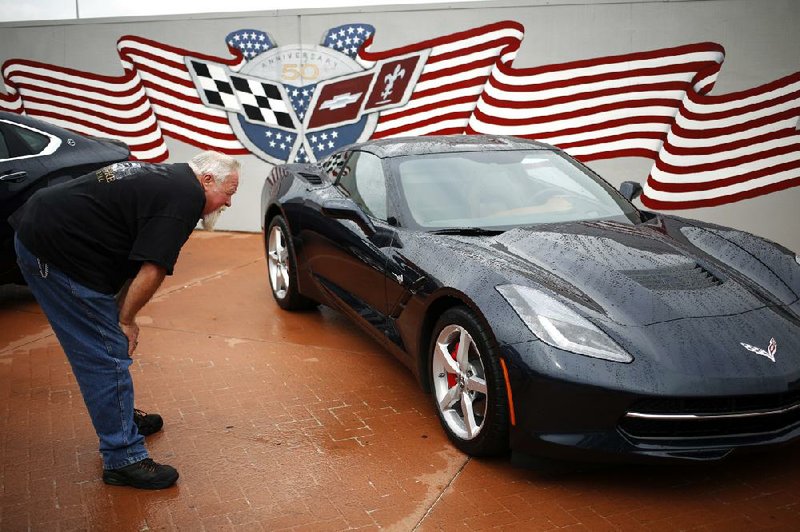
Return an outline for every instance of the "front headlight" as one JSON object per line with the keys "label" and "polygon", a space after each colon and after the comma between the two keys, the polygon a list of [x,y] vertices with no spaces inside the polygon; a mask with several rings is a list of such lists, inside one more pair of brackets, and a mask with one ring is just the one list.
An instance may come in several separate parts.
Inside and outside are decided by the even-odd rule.
{"label": "front headlight", "polygon": [[562,303],[544,293],[529,287],[514,285],[502,285],[495,288],[504,297],[526,325],[539,339],[554,347],[591,357],[625,363],[632,362],[633,357],[626,352],[607,335],[586,319]]}

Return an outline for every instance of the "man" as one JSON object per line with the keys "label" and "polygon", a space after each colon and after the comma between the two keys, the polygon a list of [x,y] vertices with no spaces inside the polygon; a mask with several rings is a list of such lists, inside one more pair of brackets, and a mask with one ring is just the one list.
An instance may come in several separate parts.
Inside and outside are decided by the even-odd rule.
{"label": "man", "polygon": [[171,275],[180,250],[201,217],[205,228],[211,229],[222,210],[229,206],[238,186],[239,162],[216,152],[202,152],[186,164],[148,164],[134,161],[117,163],[68,182],[37,191],[14,218],[15,242],[19,266],[32,292],[45,313],[71,365],[100,442],[104,470],[102,479],[108,484],[156,490],[174,485],[179,475],[173,467],[156,463],[148,457],[143,436],[161,429],[162,417],[135,410],[133,387],[129,369],[140,331],[135,319],[140,309],[148,302],[167,275]]}

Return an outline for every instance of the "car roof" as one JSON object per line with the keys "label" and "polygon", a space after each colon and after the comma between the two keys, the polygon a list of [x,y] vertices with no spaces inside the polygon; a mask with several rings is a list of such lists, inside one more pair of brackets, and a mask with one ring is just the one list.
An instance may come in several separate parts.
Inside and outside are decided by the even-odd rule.
{"label": "car roof", "polygon": [[41,130],[54,135],[63,137],[76,134],[68,131],[54,124],[28,116],[5,111],[0,111],[0,119],[25,125]]}
{"label": "car roof", "polygon": [[557,149],[550,145],[536,141],[510,136],[484,135],[445,135],[441,136],[429,136],[403,137],[375,140],[349,146],[348,150],[360,150],[369,152],[381,158],[387,158],[399,156],[419,155],[454,152],[501,151],[528,150],[535,149],[552,150]]}

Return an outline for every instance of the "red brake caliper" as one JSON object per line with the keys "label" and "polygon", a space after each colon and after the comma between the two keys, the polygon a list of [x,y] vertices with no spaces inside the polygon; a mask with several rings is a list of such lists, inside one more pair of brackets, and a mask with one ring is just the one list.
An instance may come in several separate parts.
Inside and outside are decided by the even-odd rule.
{"label": "red brake caliper", "polygon": [[[456,374],[451,373],[447,373],[448,387],[451,388],[455,386],[457,382]],[[453,349],[450,353],[451,357],[455,360],[457,360],[457,355],[459,344],[457,341]]]}

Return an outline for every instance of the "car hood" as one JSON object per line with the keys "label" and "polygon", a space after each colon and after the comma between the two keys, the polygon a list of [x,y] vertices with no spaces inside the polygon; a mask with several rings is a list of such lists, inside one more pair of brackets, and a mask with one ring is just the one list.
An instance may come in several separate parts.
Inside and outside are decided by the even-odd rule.
{"label": "car hood", "polygon": [[504,272],[507,282],[543,288],[558,295],[589,317],[628,326],[643,326],[680,319],[735,315],[770,306],[784,306],[796,300],[797,296],[773,274],[771,279],[759,280],[715,258],[708,248],[703,251],[681,236],[682,223],[669,230],[663,223],[634,225],[600,221],[573,223],[514,229],[492,238],[447,236],[467,246],[474,258],[492,263],[496,272]]}

